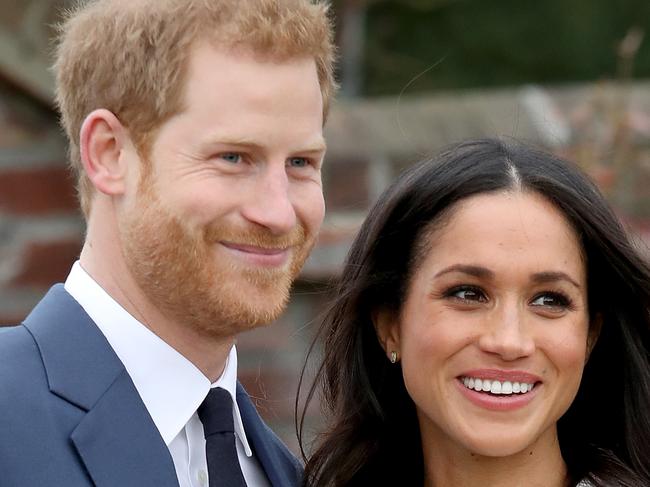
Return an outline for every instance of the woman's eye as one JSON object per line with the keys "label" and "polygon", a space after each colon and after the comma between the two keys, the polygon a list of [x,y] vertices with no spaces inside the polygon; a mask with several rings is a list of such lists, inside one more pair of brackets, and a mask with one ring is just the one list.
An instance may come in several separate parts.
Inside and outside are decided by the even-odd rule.
{"label": "woman's eye", "polygon": [[235,164],[241,161],[241,155],[237,153],[223,153],[219,155],[219,157],[227,162],[234,164]]}
{"label": "woman's eye", "polygon": [[544,293],[535,297],[530,305],[537,306],[556,308],[567,308],[570,304],[570,300],[566,297],[558,293]]}
{"label": "woman's eye", "polygon": [[487,299],[484,293],[478,288],[464,286],[460,287],[454,288],[449,291],[448,295],[452,297],[463,301],[474,302],[481,302],[479,303],[487,302]]}

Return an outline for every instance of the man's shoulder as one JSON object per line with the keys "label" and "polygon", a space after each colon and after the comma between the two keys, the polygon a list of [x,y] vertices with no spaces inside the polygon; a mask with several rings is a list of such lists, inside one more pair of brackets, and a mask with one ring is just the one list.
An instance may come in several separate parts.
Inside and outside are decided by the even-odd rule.
{"label": "man's shoulder", "polygon": [[[43,363],[39,341],[32,328],[27,323],[31,321],[47,328],[53,317],[48,311],[48,307],[42,306],[44,297],[32,311],[22,324],[0,327],[0,384],[11,382],[24,381],[24,378],[34,374],[42,373]],[[33,314],[39,314],[38,318],[32,319]],[[35,312],[40,309],[40,313]]]}
{"label": "man's shoulder", "polygon": [[0,405],[5,401],[14,401],[24,394],[18,394],[18,391],[35,391],[39,386],[47,384],[42,361],[37,344],[28,329],[22,325],[16,326],[4,327],[0,329]]}
{"label": "man's shoulder", "polygon": [[[35,307],[27,318],[19,325],[0,327],[0,405],[5,401],[27,399],[48,389],[48,382],[42,346],[46,346],[49,338],[58,334],[55,324],[56,319],[61,319],[61,310],[50,304],[44,304],[48,295],[50,303],[56,304],[60,302],[59,295],[63,294],[61,285],[57,285],[50,290]],[[44,337],[39,337],[43,330],[47,330]],[[53,289],[56,295],[52,299]]]}
{"label": "man's shoulder", "polygon": [[32,335],[26,327],[22,325],[4,326],[0,328],[0,378],[9,369],[23,369],[27,362],[32,361],[39,356],[38,347]]}

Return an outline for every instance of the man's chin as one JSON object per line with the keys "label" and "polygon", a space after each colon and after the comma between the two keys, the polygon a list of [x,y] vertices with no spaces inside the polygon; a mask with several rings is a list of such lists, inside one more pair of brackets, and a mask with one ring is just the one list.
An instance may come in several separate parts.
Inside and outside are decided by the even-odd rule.
{"label": "man's chin", "polygon": [[285,310],[288,298],[272,305],[268,303],[252,303],[248,301],[231,301],[228,309],[221,308],[212,319],[205,322],[201,328],[203,328],[214,336],[230,336],[257,328],[267,326],[276,320]]}
{"label": "man's chin", "polygon": [[235,333],[266,325],[276,320],[286,309],[289,299],[290,280],[285,274],[272,278],[263,278],[258,274],[254,279],[228,278],[224,276],[225,282],[210,296],[206,296],[206,301],[211,303],[210,307],[213,313],[204,323],[209,329],[225,328],[230,333]]}
{"label": "man's chin", "polygon": [[268,281],[265,282],[257,285],[245,296],[246,300],[240,300],[240,307],[248,317],[252,327],[265,325],[275,320],[285,311],[289,301],[289,287]]}

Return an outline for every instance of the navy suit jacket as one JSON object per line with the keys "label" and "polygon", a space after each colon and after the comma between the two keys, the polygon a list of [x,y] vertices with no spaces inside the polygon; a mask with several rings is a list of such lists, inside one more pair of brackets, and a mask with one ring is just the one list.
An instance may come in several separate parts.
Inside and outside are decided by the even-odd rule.
{"label": "navy suit jacket", "polygon": [[[179,487],[171,456],[126,370],[99,329],[74,299],[59,285],[54,286],[20,326],[0,330],[0,487],[87,487]],[[273,487],[287,487],[300,485],[302,468],[296,459],[262,421],[244,389],[238,384],[237,399],[246,433],[254,453]]]}

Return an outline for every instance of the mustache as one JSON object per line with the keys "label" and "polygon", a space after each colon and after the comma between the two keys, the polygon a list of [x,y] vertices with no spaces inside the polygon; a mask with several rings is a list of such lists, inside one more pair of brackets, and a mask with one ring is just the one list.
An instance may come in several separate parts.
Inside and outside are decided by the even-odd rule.
{"label": "mustache", "polygon": [[204,241],[209,244],[224,241],[234,244],[273,249],[293,247],[302,245],[305,241],[307,237],[303,225],[299,224],[294,227],[289,233],[280,235],[275,234],[263,227],[238,228],[221,224],[213,224],[206,227],[203,232]]}

